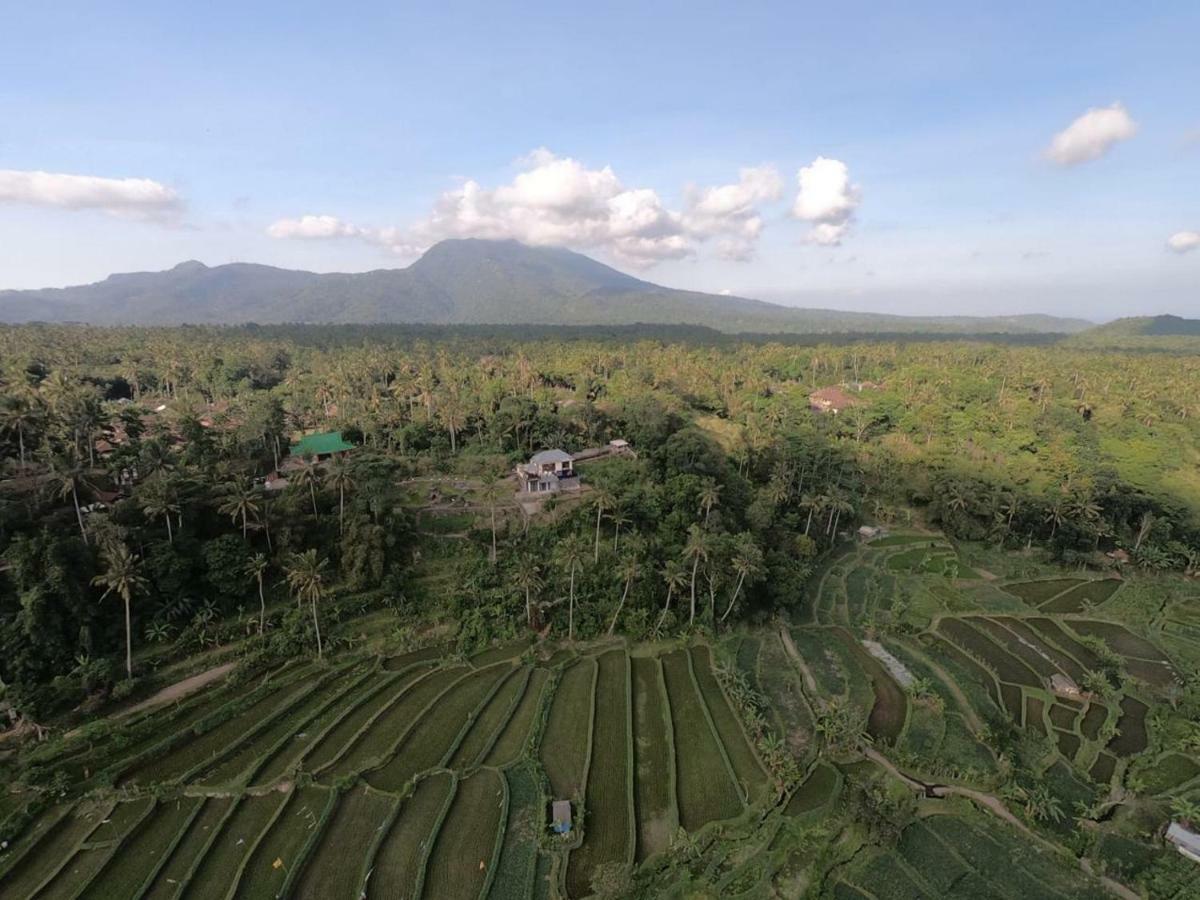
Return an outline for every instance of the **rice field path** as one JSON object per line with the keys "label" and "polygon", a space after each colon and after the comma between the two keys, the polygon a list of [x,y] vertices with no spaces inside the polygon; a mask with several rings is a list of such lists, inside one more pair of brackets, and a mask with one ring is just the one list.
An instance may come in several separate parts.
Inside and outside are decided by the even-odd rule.
{"label": "rice field path", "polygon": [[236,662],[227,662],[165,687],[148,698],[115,714],[112,718],[117,719],[170,703],[189,695],[228,675],[236,666]]}

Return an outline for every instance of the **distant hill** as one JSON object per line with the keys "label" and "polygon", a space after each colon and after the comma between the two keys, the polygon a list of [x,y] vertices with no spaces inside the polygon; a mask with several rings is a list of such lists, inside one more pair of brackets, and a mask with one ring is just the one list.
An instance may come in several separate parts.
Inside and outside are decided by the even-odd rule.
{"label": "distant hill", "polygon": [[99,283],[66,288],[0,292],[0,322],[38,321],[154,325],[184,324],[373,323],[592,325],[678,324],[706,326],[723,332],[792,333],[1076,333],[1093,323],[1047,316],[967,317],[915,317],[787,307],[746,298],[672,289],[635,278],[580,254],[564,249],[526,246],[516,241],[444,240],[407,268],[377,270],[359,274],[322,274],[241,263],[210,267],[192,260],[166,271],[113,275]]}
{"label": "distant hill", "polygon": [[1200,319],[1192,319],[1171,315],[1162,315],[1150,317],[1131,317],[1123,318],[1079,332],[1071,338],[1071,343],[1078,346],[1180,349],[1200,348]]}

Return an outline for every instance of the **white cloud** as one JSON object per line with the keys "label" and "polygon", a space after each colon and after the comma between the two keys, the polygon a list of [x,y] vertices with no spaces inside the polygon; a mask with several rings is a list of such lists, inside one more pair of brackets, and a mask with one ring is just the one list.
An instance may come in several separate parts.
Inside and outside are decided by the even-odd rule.
{"label": "white cloud", "polygon": [[284,218],[276,221],[267,228],[267,232],[271,237],[283,239],[324,239],[348,237],[364,237],[368,234],[367,230],[343,221],[336,217],[328,215],[304,215],[297,219]]}
{"label": "white cloud", "polygon": [[1193,251],[1200,247],[1200,232],[1194,231],[1180,231],[1170,236],[1167,241],[1167,245],[1169,249],[1177,253],[1181,254]]}
{"label": "white cloud", "polygon": [[1118,142],[1132,138],[1136,134],[1138,127],[1121,103],[1115,103],[1109,107],[1091,108],[1054,136],[1044,155],[1052,161],[1064,166],[1070,166],[1097,159],[1105,154]]}
{"label": "white cloud", "polygon": [[811,242],[822,245],[838,245],[847,234],[861,200],[860,186],[851,183],[847,165],[840,160],[818,157],[811,164],[800,169],[797,176],[799,191],[793,206],[793,213],[796,217],[813,224],[807,239]]}
{"label": "white cloud", "polygon": [[532,245],[552,245],[605,253],[631,266],[644,267],[693,254],[698,244],[715,239],[717,254],[729,259],[748,259],[764,224],[754,204],[779,198],[783,188],[778,173],[770,166],[741,169],[737,183],[708,188],[686,187],[684,211],[670,210],[653,188],[625,186],[610,166],[592,169],[576,159],[558,156],[543,148],[518,161],[522,169],[509,183],[490,189],[471,178],[440,196],[427,217],[408,228],[373,228],[352,224],[332,216],[311,215],[277,221],[266,230],[271,237],[326,239],[352,237],[383,246],[402,256],[411,256],[446,238],[516,239]]}
{"label": "white cloud", "polygon": [[156,220],[169,220],[177,217],[182,210],[182,200],[175,190],[154,180],[142,178],[110,178],[39,171],[0,170],[0,203],[16,203],[72,210],[99,210],[118,216]]}
{"label": "white cloud", "polygon": [[718,256],[728,260],[744,261],[752,258],[756,243],[765,226],[756,204],[778,200],[782,196],[783,182],[774,166],[765,165],[740,169],[737,183],[710,187],[688,186],[685,190],[685,208],[683,219],[687,231],[700,240],[719,238],[716,245]]}

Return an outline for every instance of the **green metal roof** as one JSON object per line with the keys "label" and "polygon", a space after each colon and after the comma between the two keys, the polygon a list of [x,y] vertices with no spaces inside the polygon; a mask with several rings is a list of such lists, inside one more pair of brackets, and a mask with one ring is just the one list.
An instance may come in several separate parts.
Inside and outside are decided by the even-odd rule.
{"label": "green metal roof", "polygon": [[308,455],[317,456],[336,453],[354,449],[354,445],[344,441],[340,432],[327,432],[304,435],[300,441],[289,448],[292,456],[303,456]]}

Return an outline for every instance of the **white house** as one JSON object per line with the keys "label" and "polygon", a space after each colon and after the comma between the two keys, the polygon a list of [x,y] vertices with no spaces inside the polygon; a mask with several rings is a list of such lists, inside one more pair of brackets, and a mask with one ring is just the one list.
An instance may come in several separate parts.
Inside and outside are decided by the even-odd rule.
{"label": "white house", "polygon": [[532,456],[529,462],[515,467],[521,493],[535,493],[556,492],[562,490],[577,490],[579,486],[572,455],[560,449],[552,449],[542,451]]}
{"label": "white house", "polygon": [[1167,840],[1174,845],[1181,854],[1194,861],[1200,863],[1200,835],[1177,822],[1171,822],[1166,834]]}

